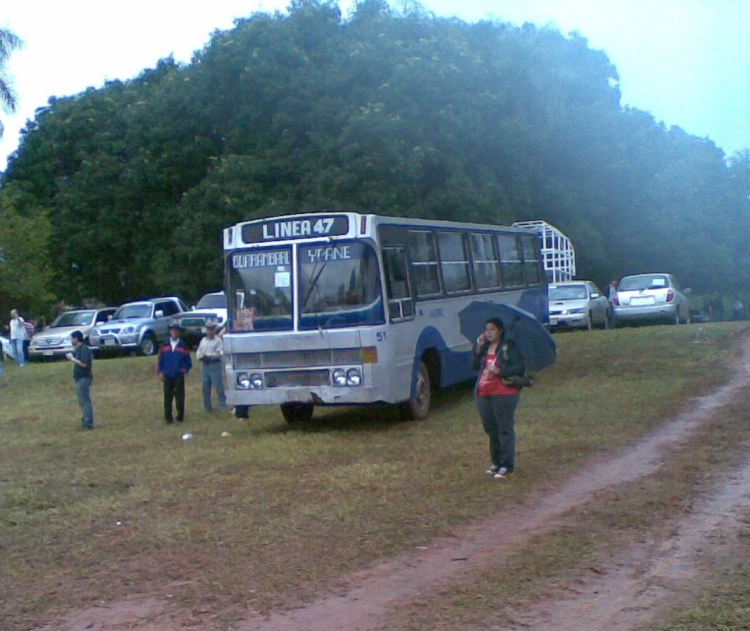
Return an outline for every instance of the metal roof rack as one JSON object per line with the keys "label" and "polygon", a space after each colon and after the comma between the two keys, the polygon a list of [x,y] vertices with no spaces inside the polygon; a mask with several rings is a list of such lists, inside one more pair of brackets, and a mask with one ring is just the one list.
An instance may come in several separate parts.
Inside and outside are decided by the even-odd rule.
{"label": "metal roof rack", "polygon": [[575,258],[575,251],[571,242],[565,234],[547,222],[540,220],[515,222],[511,225],[516,227],[536,230],[541,240],[541,253],[548,282],[560,282],[572,280],[576,275]]}

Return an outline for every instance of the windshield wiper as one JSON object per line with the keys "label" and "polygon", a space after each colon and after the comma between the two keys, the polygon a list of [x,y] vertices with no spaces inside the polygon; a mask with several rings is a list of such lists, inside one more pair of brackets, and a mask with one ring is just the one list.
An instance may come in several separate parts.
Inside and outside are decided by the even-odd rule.
{"label": "windshield wiper", "polygon": [[308,289],[302,303],[301,312],[305,312],[304,311],[312,294],[313,290],[315,290],[319,293],[318,281],[322,273],[326,266],[328,261],[323,261],[320,266],[318,270],[313,269],[310,280],[308,283]]}

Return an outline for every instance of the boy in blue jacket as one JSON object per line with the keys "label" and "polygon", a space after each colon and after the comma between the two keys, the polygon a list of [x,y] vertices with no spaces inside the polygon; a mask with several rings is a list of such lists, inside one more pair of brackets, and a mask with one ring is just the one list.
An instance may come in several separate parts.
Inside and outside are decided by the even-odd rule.
{"label": "boy in blue jacket", "polygon": [[173,423],[172,404],[174,398],[176,405],[176,420],[181,423],[184,419],[185,395],[185,377],[192,367],[190,352],[181,338],[182,328],[179,324],[173,323],[170,327],[170,339],[159,349],[158,358],[158,373],[164,388],[164,407],[165,421],[169,424]]}

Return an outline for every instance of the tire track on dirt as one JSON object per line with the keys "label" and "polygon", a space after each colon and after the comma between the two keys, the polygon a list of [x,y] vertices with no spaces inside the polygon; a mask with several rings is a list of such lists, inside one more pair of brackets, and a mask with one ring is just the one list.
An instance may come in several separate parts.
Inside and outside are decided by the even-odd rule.
{"label": "tire track on dirt", "polygon": [[492,631],[517,631],[521,629],[532,629],[536,631],[560,631],[588,629],[607,629],[611,631],[626,631],[637,628],[655,619],[666,603],[680,597],[686,587],[697,577],[699,557],[718,555],[719,549],[737,537],[741,530],[747,527],[745,520],[750,509],[750,458],[741,468],[722,481],[722,487],[713,495],[697,503],[689,516],[678,521],[669,537],[650,546],[635,544],[623,552],[610,564],[616,568],[578,587],[576,595],[532,605],[530,610],[511,612],[509,616],[514,622],[504,625],[491,627]]}
{"label": "tire track on dirt", "polygon": [[[297,609],[264,617],[252,613],[238,631],[365,631],[377,628],[381,616],[418,596],[421,592],[458,578],[463,574],[509,555],[526,545],[530,538],[551,530],[563,515],[593,499],[597,492],[656,473],[666,455],[686,442],[718,408],[729,403],[748,382],[749,371],[750,340],[743,340],[743,356],[731,381],[710,395],[696,399],[695,405],[636,444],[585,466],[557,491],[532,498],[512,514],[497,515],[463,530],[454,537],[438,541],[427,552],[412,553],[349,577],[344,591],[320,599]],[[600,618],[611,612],[613,618],[636,601],[634,597],[619,599],[618,590],[629,591],[644,599],[644,608],[658,601],[661,593],[658,583],[661,577],[666,581],[689,556],[690,548],[706,538],[718,527],[735,527],[741,510],[747,507],[750,500],[743,487],[750,479],[750,463],[736,474],[739,482],[727,484],[717,498],[734,510],[722,510],[727,523],[711,523],[710,513],[698,512],[682,525],[690,534],[682,538],[688,550],[683,554],[662,554],[662,568],[654,566],[649,589],[642,593],[640,581],[632,581],[632,570],[627,567],[600,587],[617,597],[609,604],[604,597],[600,602],[584,597],[570,603],[570,624],[577,628],[607,628],[598,624],[587,627],[577,618],[587,609]],[[550,608],[545,615],[554,621],[548,629],[567,629],[564,612],[553,613]],[[616,627],[608,621],[606,625],[616,630],[630,627]]]}

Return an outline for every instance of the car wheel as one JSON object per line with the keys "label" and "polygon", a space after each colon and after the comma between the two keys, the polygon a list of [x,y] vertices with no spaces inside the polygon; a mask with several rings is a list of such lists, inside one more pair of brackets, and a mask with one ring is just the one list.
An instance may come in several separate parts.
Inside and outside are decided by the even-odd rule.
{"label": "car wheel", "polygon": [[590,332],[593,328],[593,320],[591,312],[589,312],[587,317],[586,328]]}
{"label": "car wheel", "polygon": [[142,340],[139,346],[139,354],[146,356],[152,356],[156,354],[157,350],[157,344],[155,339],[152,334],[146,334]]}
{"label": "car wheel", "polygon": [[605,314],[603,322],[603,330],[608,330],[612,328],[609,315],[609,314],[608,310]]}
{"label": "car wheel", "polygon": [[314,405],[306,403],[291,403],[287,404],[281,404],[280,409],[285,420],[288,424],[293,425],[307,422],[313,417]]}
{"label": "car wheel", "polygon": [[675,312],[674,316],[671,320],[671,324],[676,325],[677,325],[681,324],[680,311],[678,307]]}
{"label": "car wheel", "polygon": [[425,419],[429,415],[431,396],[431,385],[429,372],[424,362],[420,362],[417,374],[414,396],[407,401],[408,411],[412,419],[417,420]]}

